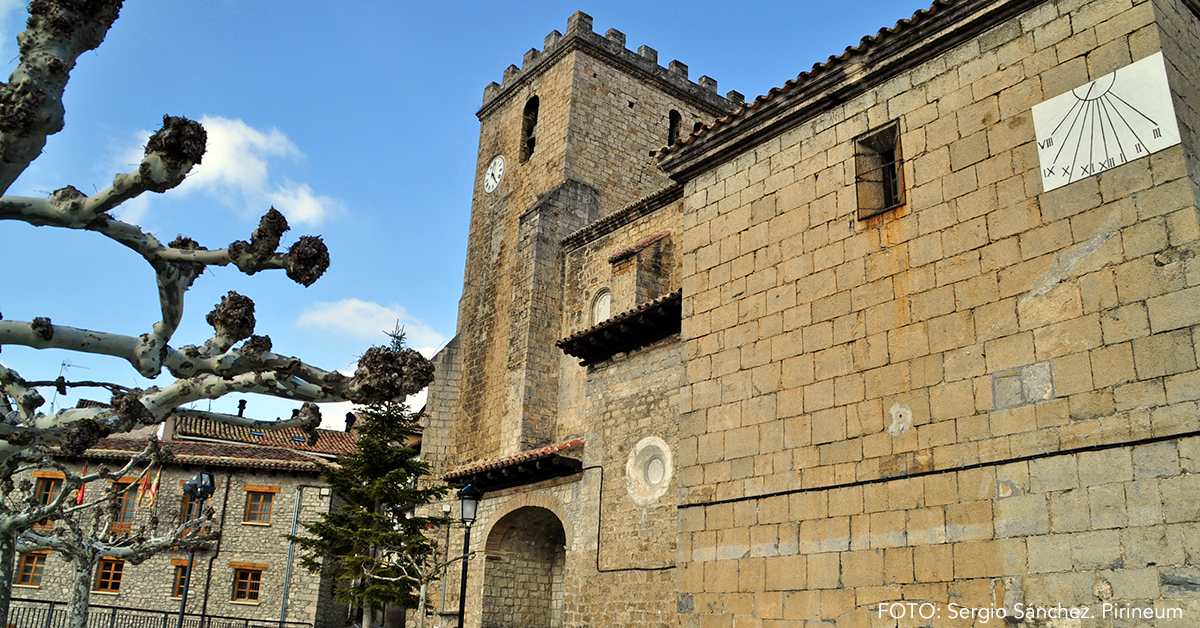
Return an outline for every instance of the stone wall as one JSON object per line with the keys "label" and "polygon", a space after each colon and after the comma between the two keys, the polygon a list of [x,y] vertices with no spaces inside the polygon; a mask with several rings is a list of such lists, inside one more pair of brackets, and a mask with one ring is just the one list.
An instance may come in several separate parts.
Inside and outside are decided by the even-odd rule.
{"label": "stone wall", "polygon": [[[1043,194],[1030,106],[1159,51],[1165,36],[1153,2],[1065,2],[1036,3],[964,42],[836,105],[807,108],[799,102],[779,118],[779,132],[687,180],[683,254],[686,381],[681,398],[680,590],[696,610],[683,625],[707,621],[866,620],[879,602],[916,600],[998,607],[1015,599],[1066,604],[1153,603],[1198,612],[1172,584],[1194,569],[1185,553],[1161,551],[1167,536],[1191,534],[1200,516],[1167,504],[1166,491],[1179,491],[1192,480],[1180,458],[1200,424],[1195,324],[1197,221],[1194,145],[1178,146]],[[861,222],[856,218],[854,139],[893,120],[899,124],[907,202],[899,209]],[[1179,40],[1196,33],[1195,16],[1167,3],[1188,26],[1168,29]]]}
{"label": "stone wall", "polygon": [[[572,236],[563,253],[563,293],[558,307],[562,310],[562,324],[557,337],[562,338],[586,329],[599,322],[592,317],[592,304],[600,290],[608,289],[612,295],[610,313],[614,315],[627,311],[658,296],[679,289],[679,259],[674,241],[678,237],[683,200],[677,199],[648,204],[607,218]],[[579,359],[562,353],[556,347],[559,376],[558,418],[558,440],[563,441],[592,429],[593,412],[604,412],[592,403],[589,410],[588,386],[589,370],[579,366]],[[653,265],[660,275],[659,294],[638,290],[638,273],[645,274]],[[616,262],[612,258],[658,236],[652,250],[643,249]]]}
{"label": "stone wall", "polygon": [[[279,620],[283,599],[283,582],[288,572],[286,534],[291,533],[291,521],[297,495],[301,497],[299,523],[315,521],[319,512],[327,512],[330,504],[329,489],[317,485],[320,481],[313,475],[264,471],[215,469],[216,492],[208,501],[221,521],[222,538],[196,553],[186,612],[264,620]],[[173,597],[176,565],[187,563],[187,550],[165,551],[136,566],[126,561],[118,593],[92,591],[91,601],[95,604],[152,610],[178,612],[181,598]],[[345,608],[332,604],[330,586],[300,567],[298,555],[292,561],[286,621],[338,627],[345,618]],[[150,518],[158,517],[157,534],[165,534],[181,521],[182,483],[199,471],[195,468],[165,467],[155,505],[136,508],[132,530],[151,533]],[[14,597],[66,602],[70,567],[54,553],[49,555],[41,586],[14,586]],[[262,567],[261,598],[256,602],[233,602],[234,562]],[[245,523],[246,485],[275,488],[270,524]],[[86,498],[96,497],[98,485],[94,483],[85,491]]]}

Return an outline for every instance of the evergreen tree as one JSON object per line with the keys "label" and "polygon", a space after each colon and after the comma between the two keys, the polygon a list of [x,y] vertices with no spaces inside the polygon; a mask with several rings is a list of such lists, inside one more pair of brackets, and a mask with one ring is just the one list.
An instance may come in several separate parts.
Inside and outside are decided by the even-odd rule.
{"label": "evergreen tree", "polygon": [[[323,465],[321,477],[344,503],[339,509],[321,515],[321,521],[304,525],[310,537],[287,537],[299,545],[303,554],[301,564],[310,571],[336,580],[336,600],[355,606],[380,607],[387,605],[416,608],[419,602],[418,589],[426,563],[433,555],[433,547],[425,532],[432,526],[444,523],[444,519],[416,516],[415,507],[428,504],[445,494],[445,486],[419,488],[417,479],[429,473],[428,465],[419,460],[415,450],[407,446],[420,432],[419,420],[423,415],[411,412],[403,403],[387,402],[367,406],[357,412],[358,439],[356,449],[339,457],[336,465]],[[398,350],[403,346],[403,335],[393,332],[392,348]]]}

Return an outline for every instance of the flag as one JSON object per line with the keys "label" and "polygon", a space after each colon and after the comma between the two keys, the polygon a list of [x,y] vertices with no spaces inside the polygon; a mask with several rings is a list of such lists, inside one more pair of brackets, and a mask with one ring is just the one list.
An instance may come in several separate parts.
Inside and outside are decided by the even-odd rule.
{"label": "flag", "polygon": [[[76,504],[79,505],[83,503],[84,499],[85,484],[81,482],[77,492],[76,499]],[[87,463],[85,460],[85,464],[82,472],[81,473],[81,477],[86,476],[87,472]]]}
{"label": "flag", "polygon": [[147,498],[147,506],[151,506],[155,503],[156,495],[159,486],[161,475],[161,467],[156,472],[153,484],[150,486]]}
{"label": "flag", "polygon": [[142,506],[144,496],[146,492],[149,479],[148,469],[147,472],[143,477],[141,484],[137,490],[136,499],[136,503],[138,507]]}

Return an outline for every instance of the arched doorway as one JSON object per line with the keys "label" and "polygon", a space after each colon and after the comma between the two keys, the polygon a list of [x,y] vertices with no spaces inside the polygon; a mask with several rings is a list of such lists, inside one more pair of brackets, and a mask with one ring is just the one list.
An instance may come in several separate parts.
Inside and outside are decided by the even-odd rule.
{"label": "arched doorway", "polygon": [[482,628],[557,628],[562,626],[563,588],[565,557],[565,535],[562,523],[552,510],[535,506],[525,506],[510,512],[494,524],[485,545],[485,567],[482,612]]}

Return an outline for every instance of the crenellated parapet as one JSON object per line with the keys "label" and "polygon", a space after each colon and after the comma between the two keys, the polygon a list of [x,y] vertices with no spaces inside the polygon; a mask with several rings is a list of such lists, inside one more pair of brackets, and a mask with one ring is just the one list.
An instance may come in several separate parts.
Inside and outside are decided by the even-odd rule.
{"label": "crenellated parapet", "polygon": [[636,52],[627,49],[625,34],[615,29],[609,29],[603,37],[592,30],[593,17],[578,11],[568,19],[565,35],[556,30],[546,36],[541,50],[533,48],[524,54],[521,67],[511,65],[503,71],[502,83],[493,82],[485,86],[482,105],[476,116],[482,118],[511,95],[516,89],[549,68],[555,60],[573,50],[584,50],[601,57],[648,81],[689,100],[717,115],[723,115],[742,104],[743,96],[732,90],[724,97],[718,94],[716,79],[703,75],[695,82],[689,81],[687,65],[675,59],[665,67],[659,65],[657,50],[643,44]]}

